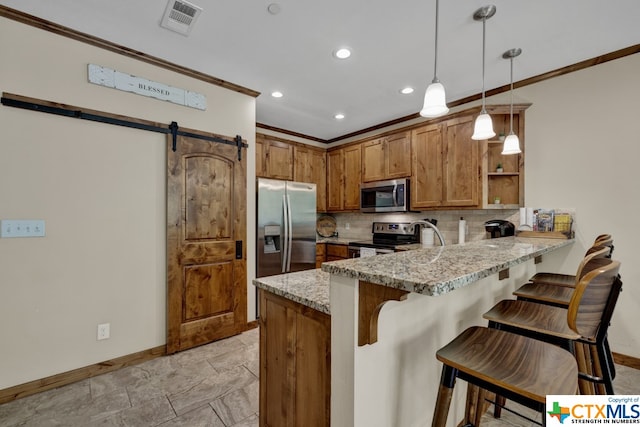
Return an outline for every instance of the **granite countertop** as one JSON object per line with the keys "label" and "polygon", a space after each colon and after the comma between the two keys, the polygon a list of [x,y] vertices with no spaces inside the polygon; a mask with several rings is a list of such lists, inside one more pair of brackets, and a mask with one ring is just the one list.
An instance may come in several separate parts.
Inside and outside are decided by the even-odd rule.
{"label": "granite countertop", "polygon": [[573,243],[573,240],[533,238],[507,237],[503,238],[470,242],[462,245],[438,246],[431,248],[410,250],[389,254],[322,263],[322,270],[318,269],[253,279],[255,286],[330,315],[329,294],[330,274],[345,276],[364,281],[432,296],[442,295],[508,268]]}
{"label": "granite countertop", "polygon": [[323,263],[322,271],[386,286],[432,296],[441,295],[541,255],[573,243],[574,240],[534,238],[506,237],[502,238],[470,242],[465,244],[414,250],[376,256]]}
{"label": "granite countertop", "polygon": [[317,269],[303,271],[283,274],[259,278],[253,280],[253,284],[257,287],[299,303],[324,313],[330,314],[329,291],[329,282],[330,274]]}

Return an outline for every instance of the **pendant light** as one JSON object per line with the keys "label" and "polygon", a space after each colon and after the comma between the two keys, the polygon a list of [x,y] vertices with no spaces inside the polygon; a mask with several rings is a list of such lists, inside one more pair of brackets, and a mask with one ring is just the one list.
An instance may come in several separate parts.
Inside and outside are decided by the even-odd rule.
{"label": "pendant light", "polygon": [[510,131],[504,142],[503,147],[502,155],[518,154],[521,153],[519,138],[513,131],[513,59],[521,54],[522,50],[519,48],[515,48],[507,51],[503,54],[503,59],[510,59],[510,91],[511,95],[510,110]]}
{"label": "pendant light", "polygon": [[446,105],[446,99],[444,86],[442,85],[437,77],[437,63],[438,41],[438,27],[439,5],[439,0],[436,0],[435,27],[435,48],[434,71],[434,77],[431,84],[428,87],[425,93],[423,107],[419,114],[423,117],[433,118],[441,116],[448,113],[449,109]]}
{"label": "pendant light", "polygon": [[471,138],[474,140],[483,140],[491,138],[495,135],[491,118],[486,111],[485,104],[485,70],[486,20],[492,17],[496,12],[496,7],[493,5],[489,5],[481,8],[476,11],[473,16],[474,20],[479,21],[481,20],[483,24],[483,47],[482,70],[482,108],[480,114],[475,121],[474,132]]}

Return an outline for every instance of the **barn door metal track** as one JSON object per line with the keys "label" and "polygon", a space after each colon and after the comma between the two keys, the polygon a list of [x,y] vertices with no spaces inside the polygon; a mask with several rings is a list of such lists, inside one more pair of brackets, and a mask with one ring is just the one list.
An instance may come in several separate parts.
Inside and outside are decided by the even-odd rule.
{"label": "barn door metal track", "polygon": [[177,136],[182,136],[204,140],[212,142],[237,146],[238,160],[241,160],[241,149],[249,146],[242,141],[242,137],[238,135],[232,140],[222,138],[214,136],[206,136],[190,132],[179,130],[179,126],[175,121],[166,127],[152,125],[93,113],[88,113],[81,110],[59,107],[33,102],[24,101],[3,96],[0,100],[3,105],[46,113],[87,120],[155,132],[172,135],[172,149],[175,153],[177,142]]}

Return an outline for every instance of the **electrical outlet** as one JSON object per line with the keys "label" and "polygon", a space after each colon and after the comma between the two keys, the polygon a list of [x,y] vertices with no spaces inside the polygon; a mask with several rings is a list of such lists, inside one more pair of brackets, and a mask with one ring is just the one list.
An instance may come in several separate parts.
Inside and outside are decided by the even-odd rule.
{"label": "electrical outlet", "polygon": [[34,237],[45,237],[45,220],[0,220],[0,237],[5,238]]}
{"label": "electrical outlet", "polygon": [[98,324],[97,329],[97,340],[102,340],[111,338],[110,337],[110,325],[109,323],[105,323],[103,324]]}
{"label": "electrical outlet", "polygon": [[350,229],[350,223],[345,223],[345,229],[348,230]]}

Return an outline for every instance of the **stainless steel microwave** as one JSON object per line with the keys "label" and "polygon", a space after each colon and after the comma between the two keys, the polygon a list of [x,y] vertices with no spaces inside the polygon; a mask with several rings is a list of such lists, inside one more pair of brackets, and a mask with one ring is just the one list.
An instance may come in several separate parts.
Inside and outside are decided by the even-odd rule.
{"label": "stainless steel microwave", "polygon": [[409,179],[398,179],[394,180],[381,181],[361,184],[360,191],[360,211],[368,213],[375,212],[404,212],[409,211]]}

